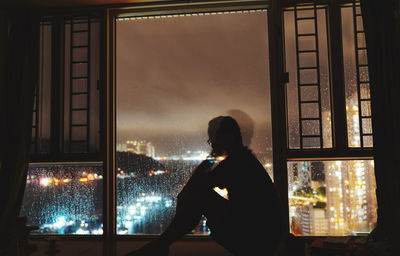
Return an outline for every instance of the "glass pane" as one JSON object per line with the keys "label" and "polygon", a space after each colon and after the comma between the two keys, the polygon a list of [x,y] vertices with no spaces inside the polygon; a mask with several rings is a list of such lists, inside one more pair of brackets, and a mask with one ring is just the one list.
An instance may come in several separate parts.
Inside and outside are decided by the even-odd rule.
{"label": "glass pane", "polygon": [[[300,124],[299,120],[298,83],[297,69],[296,58],[296,41],[294,23],[294,15],[293,11],[286,11],[284,14],[285,48],[285,60],[286,70],[289,74],[289,82],[286,86],[287,91],[286,96],[287,100],[288,132],[288,143],[289,148],[294,149],[300,149]],[[308,41],[309,45],[307,50],[314,50],[317,48],[312,48],[311,43],[315,45],[315,39],[313,38],[301,44],[302,45],[301,50]],[[309,38],[308,36],[303,38]]]}
{"label": "glass pane", "polygon": [[50,137],[51,97],[51,68],[52,64],[51,60],[52,50],[51,44],[52,36],[52,29],[51,24],[43,23],[40,27],[39,71],[39,79],[37,91],[38,94],[35,97],[34,109],[36,110],[33,117],[33,125],[37,125],[32,131],[32,141],[31,154],[44,153],[48,153],[50,149]]}
{"label": "glass pane", "polygon": [[[314,84],[318,83],[318,75],[317,70],[300,70],[299,72],[300,84]],[[300,60],[299,61],[300,63]]]}
{"label": "glass pane", "polygon": [[[193,170],[209,153],[207,130],[209,120],[220,115],[230,115],[238,121],[241,127],[244,143],[253,151],[270,175],[272,175],[272,153],[267,36],[267,11],[195,16],[186,15],[155,19],[122,19],[117,21],[116,49],[117,73],[117,156],[117,234],[159,234],[166,228],[174,214],[176,203],[176,197],[190,176]],[[192,233],[208,235],[204,219]]]}
{"label": "glass pane", "polygon": [[305,120],[307,121],[302,121],[303,131],[303,135],[319,135],[319,130],[320,132],[319,125],[319,120]]}
{"label": "glass pane", "polygon": [[299,50],[304,51],[314,50],[316,49],[315,38],[311,37],[301,37],[299,38],[298,39],[298,44]]}
{"label": "glass pane", "polygon": [[301,116],[303,118],[318,118],[319,116],[319,108],[317,103],[302,103],[301,106],[302,113]]}
{"label": "glass pane", "polygon": [[290,227],[291,231],[294,235],[313,236],[342,236],[366,234],[372,231],[376,224],[377,220],[377,204],[375,191],[376,187],[374,171],[374,160],[349,160],[347,161],[292,161],[288,162],[288,174]]}
{"label": "glass pane", "polygon": [[[72,45],[71,42],[71,25],[68,20],[65,25],[64,44],[65,44],[64,81],[64,135],[64,152],[69,153],[76,153],[99,152],[100,148],[100,93],[99,89],[100,71],[100,23],[98,19],[91,18],[90,29],[90,47],[78,48],[74,48],[76,44],[75,40],[84,40],[88,43],[89,34],[87,20],[83,18],[78,18],[73,21],[78,23],[73,25],[76,32],[72,34]],[[77,140],[76,134],[78,129],[73,126],[82,124],[88,124],[90,129],[89,134],[82,138],[89,142],[89,146],[85,143],[78,144],[70,143],[70,140]],[[71,108],[88,108],[89,115],[86,110],[75,111],[71,111]],[[79,132],[80,137],[85,133]],[[79,46],[83,42],[78,42]],[[71,79],[71,77],[77,78],[79,79]]]}
{"label": "glass pane", "polygon": [[302,67],[315,67],[317,64],[316,58],[316,54],[314,53],[301,53],[301,55],[299,59],[299,66]]}
{"label": "glass pane", "polygon": [[323,143],[323,148],[330,148],[333,146],[332,141],[332,134],[331,111],[331,98],[330,91],[331,93],[330,84],[330,72],[328,48],[327,28],[326,19],[326,9],[317,9],[318,25],[318,34],[319,48],[320,80],[321,106],[322,125]]}
{"label": "glass pane", "polygon": [[88,64],[84,63],[80,64],[73,64],[72,67],[72,77],[80,77],[87,76],[88,74]]}
{"label": "glass pane", "polygon": [[83,95],[75,95],[72,102],[72,108],[86,108],[87,106],[87,95],[81,94]]}
{"label": "glass pane", "polygon": [[361,99],[370,99],[370,88],[369,84],[362,84],[361,83],[360,88]]}
{"label": "glass pane", "polygon": [[372,134],[372,125],[371,118],[363,118],[362,121],[362,127],[364,132],[368,134]]}
{"label": "glass pane", "polygon": [[[315,33],[315,24],[314,20],[299,20],[298,23],[298,33],[301,34],[306,34]],[[300,13],[305,11],[299,11]],[[314,16],[314,14],[311,15]]]}
{"label": "glass pane", "polygon": [[[328,47],[327,38],[326,9],[320,8],[313,10],[303,10],[299,8],[298,10],[285,10],[284,14],[285,60],[286,70],[289,74],[289,83],[287,83],[286,91],[288,124],[288,146],[290,149],[325,148],[332,148],[332,139],[330,93]],[[316,126],[318,135],[322,133],[322,139],[304,137],[301,135],[309,135],[309,130],[302,131],[308,127],[302,127],[303,122],[302,118],[318,118],[322,126]],[[301,103],[298,101],[317,101],[314,103]],[[298,18],[308,18],[306,19],[295,20],[296,14]],[[315,21],[317,24],[317,32],[316,30]]]}
{"label": "glass pane", "polygon": [[88,59],[88,49],[86,48],[73,48],[72,51],[72,58],[76,61],[87,61]]}
{"label": "glass pane", "polygon": [[301,87],[300,89],[301,95],[301,100],[304,101],[314,101],[318,100],[318,87],[314,86],[309,86],[305,87]]}
{"label": "glass pane", "polygon": [[88,44],[88,33],[73,33],[72,36],[72,42],[73,46],[87,46]]}
{"label": "glass pane", "polygon": [[369,75],[366,45],[365,42],[365,35],[362,29],[362,16],[355,17],[354,12],[361,12],[359,6],[352,6],[348,7],[342,7],[341,11],[342,27],[343,50],[345,85],[346,107],[348,142],[348,147],[372,147],[372,136],[361,139],[362,134],[372,134],[371,123],[365,124],[361,117],[370,116],[371,112],[370,108],[371,104],[369,80]]}
{"label": "glass pane", "polygon": [[363,136],[364,144],[365,147],[373,147],[373,137],[371,136]]}
{"label": "glass pane", "polygon": [[318,137],[304,137],[303,140],[303,147],[309,149],[313,149],[320,148],[320,138]]}
{"label": "glass pane", "polygon": [[[367,50],[358,50],[358,57],[359,65],[363,65],[368,64],[367,54]],[[364,34],[360,34],[359,36],[363,35],[364,37]]]}
{"label": "glass pane", "polygon": [[88,18],[86,17],[76,17],[78,18],[74,18],[72,22],[73,22],[73,27],[74,31],[85,30],[89,29],[88,28]]}
{"label": "glass pane", "polygon": [[50,164],[31,164],[28,170],[26,187],[21,211],[20,215],[28,218],[29,224],[38,226],[40,230],[31,232],[33,234],[102,234],[103,230],[102,225],[102,191],[103,165],[100,163],[82,163]]}

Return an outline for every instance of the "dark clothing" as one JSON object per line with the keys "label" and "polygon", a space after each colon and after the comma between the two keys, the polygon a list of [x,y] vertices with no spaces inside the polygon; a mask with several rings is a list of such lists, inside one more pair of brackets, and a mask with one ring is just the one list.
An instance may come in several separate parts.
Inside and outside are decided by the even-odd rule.
{"label": "dark clothing", "polygon": [[[178,196],[175,216],[169,226],[153,244],[151,248],[165,248],[195,228],[203,215],[207,217],[207,225],[210,229],[212,238],[234,255],[273,255],[279,245],[281,233],[281,205],[273,183],[264,168],[251,152],[245,146],[240,151],[230,155],[211,171],[212,164],[208,160],[204,161],[196,168],[191,177]],[[224,199],[213,190],[214,187],[227,188],[229,195],[229,200]],[[142,255],[156,255],[154,253]]]}
{"label": "dark clothing", "polygon": [[246,148],[242,148],[244,149],[229,156],[210,172],[208,174],[209,183],[211,188],[216,186],[222,188],[227,188],[229,195],[229,200],[223,199],[227,208],[225,215],[218,220],[210,219],[210,228],[213,236],[217,241],[222,239],[221,244],[226,243],[230,243],[237,255],[243,255],[251,249],[256,249],[255,252],[266,252],[270,250],[274,251],[278,245],[282,228],[281,205],[277,192],[274,185],[266,171],[254,155]]}

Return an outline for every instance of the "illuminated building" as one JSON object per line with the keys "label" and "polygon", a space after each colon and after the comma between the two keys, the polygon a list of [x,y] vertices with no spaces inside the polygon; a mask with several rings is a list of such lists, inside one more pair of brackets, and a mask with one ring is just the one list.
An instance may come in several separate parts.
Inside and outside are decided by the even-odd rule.
{"label": "illuminated building", "polygon": [[133,141],[129,140],[124,143],[117,144],[116,150],[119,152],[130,152],[135,154],[144,155],[154,158],[155,156],[155,148],[152,144],[151,142],[148,142],[144,140],[139,141],[135,140]]}
{"label": "illuminated building", "polygon": [[349,101],[349,106],[346,106],[347,118],[348,131],[349,145],[351,147],[359,147],[361,146],[360,139],[360,135],[359,114],[359,109],[356,102],[356,98],[352,97]]}
{"label": "illuminated building", "polygon": [[[328,235],[332,236],[355,235],[362,233],[368,233],[373,229],[377,221],[377,204],[375,191],[376,187],[373,160],[346,160],[344,161],[305,161],[293,162],[288,166],[290,171],[288,172],[291,231],[297,235]],[[360,137],[359,110],[357,105],[351,104],[347,108],[349,141],[349,147],[360,147]],[[331,121],[329,115],[324,112],[321,114],[324,118],[323,131],[330,131]],[[330,132],[325,132],[323,135],[324,145],[327,145],[332,139]],[[316,169],[323,173],[324,177],[319,179],[315,179]],[[317,163],[323,166],[314,165]],[[351,99],[349,103],[354,103]]]}
{"label": "illuminated building", "polygon": [[[348,228],[345,224],[344,208],[344,204],[342,181],[343,181],[342,172],[343,168],[341,161],[325,163],[327,191],[326,190],[327,199],[327,206],[328,220],[329,234],[334,236],[347,235]],[[348,205],[345,206],[348,207]]]}
{"label": "illuminated building", "polygon": [[373,161],[355,160],[357,161],[339,161],[327,163],[326,183],[327,185],[327,206],[329,225],[329,230],[331,235],[349,235],[351,231],[352,233],[364,232],[369,232],[373,227],[376,222],[377,217],[376,212],[377,205],[376,204],[375,187]]}
{"label": "illuminated building", "polygon": [[314,236],[316,235],[321,236],[328,235],[328,221],[326,218],[326,212],[324,209],[316,208],[311,205],[310,205],[302,207],[301,216],[301,218],[302,234],[306,236]]}
{"label": "illuminated building", "polygon": [[119,152],[127,152],[127,144],[125,143],[118,143],[116,146],[116,151]]}
{"label": "illuminated building", "polygon": [[[325,162],[325,166],[327,203],[327,211],[329,227],[329,235],[350,235],[350,233],[367,232],[373,229],[377,219],[376,211],[377,207],[375,191],[375,177],[373,164],[373,160],[354,160],[348,161]],[[360,147],[360,138],[359,109],[353,97],[351,98],[346,108],[347,112],[347,117],[349,144],[350,147]]]}

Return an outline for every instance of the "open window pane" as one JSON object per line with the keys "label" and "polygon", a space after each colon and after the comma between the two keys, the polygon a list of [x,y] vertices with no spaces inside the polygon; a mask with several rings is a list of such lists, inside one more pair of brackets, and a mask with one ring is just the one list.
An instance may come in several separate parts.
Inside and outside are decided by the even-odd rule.
{"label": "open window pane", "polygon": [[27,216],[29,225],[39,226],[39,229],[30,233],[34,234],[102,234],[103,230],[102,225],[102,191],[103,167],[102,163],[76,163],[56,164],[49,163],[45,164],[31,164],[28,170],[26,187],[20,216]]}
{"label": "open window pane", "polygon": [[296,235],[313,236],[339,236],[356,235],[368,233],[375,227],[377,220],[377,204],[375,190],[374,160],[347,160],[345,161],[288,161],[288,167],[289,207],[290,225],[291,233]]}
{"label": "open window pane", "polygon": [[372,140],[372,130],[371,105],[368,64],[367,57],[367,51],[365,41],[365,33],[363,27],[360,7],[357,3],[350,6],[341,8],[343,48],[344,72],[345,82],[346,104],[347,121],[348,143],[348,147],[373,147]]}
{"label": "open window pane", "polygon": [[[116,26],[116,63],[117,143],[116,147],[117,195],[117,234],[159,234],[165,229],[174,214],[177,195],[190,176],[192,171],[208,154],[210,150],[207,144],[207,126],[210,119],[220,115],[231,115],[236,118],[241,126],[245,144],[254,152],[269,173],[272,174],[272,155],[267,34],[267,11],[235,13],[199,14],[129,19],[118,19]],[[203,220],[193,234],[209,234]]]}
{"label": "open window pane", "polygon": [[[312,6],[306,6],[284,10],[285,62],[286,70],[289,74],[289,81],[286,88],[287,110],[288,144],[288,149],[311,149],[332,148],[332,133],[329,70],[329,61],[327,32],[326,9]],[[318,126],[309,126],[311,122],[318,123]]]}
{"label": "open window pane", "polygon": [[51,119],[50,121],[51,111],[51,98],[52,62],[51,58],[52,48],[51,42],[52,36],[52,28],[51,23],[42,23],[40,26],[40,38],[39,61],[39,72],[38,77],[39,79],[37,88],[35,88],[34,105],[33,113],[31,149],[30,153],[33,155],[47,153],[50,151],[50,127]]}
{"label": "open window pane", "polygon": [[83,16],[42,22],[40,29],[39,68],[38,85],[35,91],[32,131],[31,157],[35,161],[60,153],[50,151],[60,151],[65,156],[71,153],[100,153],[100,82],[100,19],[92,17]]}
{"label": "open window pane", "polygon": [[100,148],[100,93],[99,89],[100,71],[100,19],[84,16],[82,17],[76,17],[66,20],[64,27],[65,31],[64,36],[64,84],[63,97],[64,113],[63,120],[64,126],[63,133],[64,146],[63,151],[66,153],[78,153],[99,152]]}

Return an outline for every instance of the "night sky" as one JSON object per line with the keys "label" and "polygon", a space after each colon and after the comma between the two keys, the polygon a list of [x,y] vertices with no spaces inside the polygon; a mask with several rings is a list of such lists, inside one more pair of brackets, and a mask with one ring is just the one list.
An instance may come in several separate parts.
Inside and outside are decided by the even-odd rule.
{"label": "night sky", "polygon": [[236,113],[245,112],[254,122],[254,132],[252,148],[257,152],[271,145],[268,56],[267,47],[267,19],[266,12],[222,14],[215,15],[137,20],[121,20],[117,22],[117,58],[117,140],[122,143],[128,139],[146,139],[156,145],[156,154],[189,149],[206,149],[206,133],[208,121],[215,116],[227,114],[234,109]]}
{"label": "night sky", "polygon": [[[117,22],[116,46],[117,80],[117,140],[120,144],[128,139],[143,139],[153,142],[156,147],[156,153],[170,153],[183,150],[207,149],[206,140],[207,123],[213,117],[226,114],[233,110],[246,113],[255,123],[254,136],[249,148],[258,153],[272,147],[270,111],[268,44],[267,29],[267,13],[263,11],[250,13],[219,14],[215,15],[133,20],[121,20]],[[289,140],[291,145],[298,143],[298,121],[296,59],[294,29],[294,17],[292,12],[287,12],[284,17],[286,69],[290,75],[290,80],[287,86],[287,96],[289,107]],[[318,10],[319,56],[322,111],[330,111],[330,92],[328,51],[325,10]],[[349,85],[354,84],[354,51],[352,30],[344,29],[343,35],[345,65],[346,81]],[[343,28],[351,27],[352,23],[350,9],[343,8]],[[300,66],[316,66],[315,58],[312,54],[303,56]],[[314,49],[316,44],[306,38],[298,43],[302,49]],[[298,33],[312,33],[315,25],[306,21]],[[330,123],[324,124],[323,132],[329,137]],[[314,75],[304,73],[306,80]],[[351,85],[346,90],[351,95]],[[304,11],[305,16],[313,15]]]}

